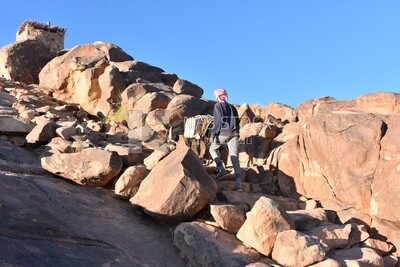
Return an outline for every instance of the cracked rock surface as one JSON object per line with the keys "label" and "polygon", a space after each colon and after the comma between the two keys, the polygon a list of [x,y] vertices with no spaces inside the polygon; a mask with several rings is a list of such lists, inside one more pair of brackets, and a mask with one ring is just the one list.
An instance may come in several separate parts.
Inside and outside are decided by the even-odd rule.
{"label": "cracked rock surface", "polygon": [[[9,146],[6,141],[0,141],[0,157],[3,164],[16,167],[0,170],[0,265],[25,266],[177,266],[185,266],[172,243],[172,236],[168,229],[156,224],[151,219],[135,213],[131,205],[113,196],[111,192],[103,188],[80,187],[54,177],[44,172],[39,174],[40,165],[32,160],[34,158],[25,150],[19,150],[12,153],[6,153]],[[32,169],[24,174],[17,168]],[[21,164],[22,159],[25,163]]]}

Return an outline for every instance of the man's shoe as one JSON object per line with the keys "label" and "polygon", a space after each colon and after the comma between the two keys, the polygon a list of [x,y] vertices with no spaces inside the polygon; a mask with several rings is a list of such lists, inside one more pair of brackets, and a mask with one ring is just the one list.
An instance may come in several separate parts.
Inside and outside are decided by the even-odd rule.
{"label": "man's shoe", "polygon": [[242,192],[241,186],[235,186],[234,191]]}

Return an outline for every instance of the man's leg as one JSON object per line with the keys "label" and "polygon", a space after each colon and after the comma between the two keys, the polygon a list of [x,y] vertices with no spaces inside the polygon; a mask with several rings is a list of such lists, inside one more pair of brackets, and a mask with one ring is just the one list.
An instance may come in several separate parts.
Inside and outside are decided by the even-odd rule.
{"label": "man's leg", "polygon": [[219,174],[219,176],[222,175],[226,174],[227,172],[224,167],[219,155],[219,149],[221,145],[222,144],[221,139],[225,139],[222,137],[216,137],[213,142],[210,146],[209,151],[212,158],[215,162],[217,166]]}
{"label": "man's leg", "polygon": [[240,190],[241,188],[241,171],[240,164],[238,158],[238,154],[239,138],[238,136],[234,136],[227,143],[232,164],[234,168],[235,178],[235,190]]}

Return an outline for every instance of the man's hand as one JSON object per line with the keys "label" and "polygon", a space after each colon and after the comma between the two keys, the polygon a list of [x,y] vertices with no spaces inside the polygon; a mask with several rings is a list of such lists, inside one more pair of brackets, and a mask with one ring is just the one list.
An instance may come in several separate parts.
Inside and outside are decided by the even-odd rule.
{"label": "man's hand", "polygon": [[211,144],[214,142],[215,138],[215,136],[211,135],[213,136],[210,136],[208,142],[209,140],[210,145]]}

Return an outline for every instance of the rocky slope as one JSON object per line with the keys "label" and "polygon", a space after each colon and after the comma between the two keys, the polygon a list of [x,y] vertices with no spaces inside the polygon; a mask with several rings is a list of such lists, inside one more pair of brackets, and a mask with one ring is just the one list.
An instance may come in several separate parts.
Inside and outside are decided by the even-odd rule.
{"label": "rocky slope", "polygon": [[[400,144],[397,138],[400,94],[387,92],[366,94],[354,100],[340,101],[328,97],[304,102],[295,109],[279,103],[271,103],[266,107],[245,104],[238,106],[241,123],[240,163],[242,168],[243,192],[233,191],[234,177],[230,174],[216,180],[213,175],[214,166],[207,161],[206,142],[191,143],[183,139],[181,126],[187,117],[210,114],[214,103],[202,97],[203,89],[188,81],[143,62],[136,61],[116,45],[103,42],[81,45],[61,51],[56,55],[46,51],[40,41],[37,49],[47,61],[28,71],[24,55],[35,44],[28,40],[10,44],[0,50],[0,74],[14,79],[0,79],[0,171],[2,187],[0,196],[1,264],[27,266],[79,265],[88,266],[110,265],[123,266],[396,266],[399,257],[400,237],[398,155]],[[177,135],[174,142],[168,136],[170,129]],[[229,158],[225,157],[226,165],[230,168]]]}

